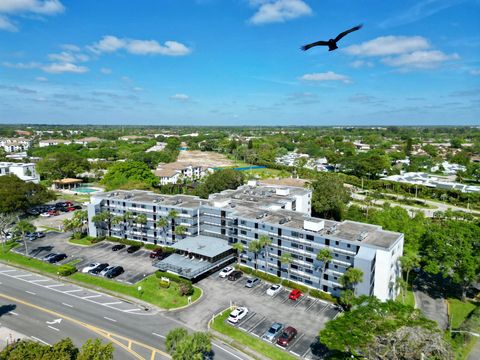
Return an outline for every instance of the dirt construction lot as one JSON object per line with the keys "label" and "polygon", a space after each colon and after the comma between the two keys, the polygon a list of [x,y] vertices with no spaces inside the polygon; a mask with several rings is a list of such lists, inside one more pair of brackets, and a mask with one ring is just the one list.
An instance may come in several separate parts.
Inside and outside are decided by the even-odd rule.
{"label": "dirt construction lot", "polygon": [[286,350],[294,355],[309,359],[318,359],[311,353],[311,345],[316,342],[316,337],[319,331],[324,328],[326,322],[336,316],[338,312],[333,306],[325,302],[303,295],[297,302],[288,298],[289,292],[286,288],[273,297],[267,295],[266,290],[272,285],[263,281],[252,289],[245,287],[246,275],[236,281],[230,281],[219,277],[217,272],[202,280],[198,284],[204,291],[204,295],[197,304],[188,309],[172,312],[171,316],[179,320],[183,321],[200,330],[206,329],[208,321],[216,314],[224,310],[232,304],[239,306],[245,306],[249,309],[249,313],[240,323],[235,326],[253,336],[260,338],[274,322],[279,322],[287,326],[294,326],[298,332],[297,337]]}
{"label": "dirt construction lot", "polygon": [[[110,249],[117,243],[103,241],[92,246],[80,246],[68,243],[71,233],[66,233],[48,232],[44,238],[37,239],[33,241],[28,241],[28,246],[29,254],[36,258],[41,259],[50,252],[61,253],[65,253],[68,257],[60,263],[66,263],[75,260],[80,260],[75,266],[81,271],[82,268],[91,263],[96,262],[122,266],[126,271],[114,280],[132,284],[141,280],[145,277],[153,273],[158,269],[152,265],[152,261],[149,257],[150,251],[141,249],[131,254],[127,253],[126,248],[115,252]],[[13,250],[24,255],[25,249],[23,244]]]}
{"label": "dirt construction lot", "polygon": [[230,160],[225,156],[214,152],[210,152],[194,151],[185,150],[180,152],[177,162],[181,164],[188,164],[206,167],[225,167],[234,166],[234,162]]}

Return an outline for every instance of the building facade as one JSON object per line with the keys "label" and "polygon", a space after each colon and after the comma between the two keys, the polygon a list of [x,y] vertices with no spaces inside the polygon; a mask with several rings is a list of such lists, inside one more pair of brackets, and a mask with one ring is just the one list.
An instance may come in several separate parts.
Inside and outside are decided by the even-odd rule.
{"label": "building facade", "polygon": [[0,162],[0,176],[6,175],[13,174],[20,178],[21,180],[29,182],[38,183],[40,182],[40,177],[36,170],[34,163],[22,163],[4,162]]}
{"label": "building facade", "polygon": [[5,139],[0,139],[0,146],[6,151],[4,152],[11,153],[20,152],[28,150],[32,145],[32,141],[31,139],[23,138],[3,138]]}
{"label": "building facade", "polygon": [[[373,295],[382,300],[393,299],[398,293],[395,283],[400,273],[399,258],[403,252],[403,234],[386,231],[379,226],[349,221],[338,222],[311,217],[311,190],[296,187],[260,186],[250,183],[235,190],[229,190],[213,195],[207,200],[185,195],[161,195],[146,191],[116,191],[92,195],[89,207],[89,230],[91,236],[107,235],[159,244],[171,245],[186,237],[206,236],[223,239],[229,244],[240,243],[244,246],[239,258],[242,264],[300,284],[339,296],[343,289],[338,279],[351,267],[363,270],[363,281],[356,286],[356,295]],[[249,251],[249,245],[253,240],[269,238],[269,244],[255,252]],[[315,258],[318,252],[326,247],[332,253],[332,260],[325,264]],[[94,223],[94,216],[102,212],[110,215],[108,220]],[[138,224],[134,218],[140,214],[146,214],[147,224]],[[291,263],[282,263],[281,259],[284,253],[291,253]],[[186,231],[180,237],[174,229],[181,225]],[[161,218],[168,219],[168,226],[158,226]]]}

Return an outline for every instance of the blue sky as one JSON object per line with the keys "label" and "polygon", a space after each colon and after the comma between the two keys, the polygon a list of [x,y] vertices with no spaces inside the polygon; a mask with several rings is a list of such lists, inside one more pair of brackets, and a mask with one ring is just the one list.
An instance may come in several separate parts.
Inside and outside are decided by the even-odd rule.
{"label": "blue sky", "polygon": [[[400,0],[383,1],[361,0],[82,0],[0,0],[0,123],[226,125],[387,125],[480,124],[480,0]],[[341,39],[338,50],[331,52],[319,47],[303,52],[298,49],[303,44],[336,36],[340,32],[362,22],[365,27]]]}

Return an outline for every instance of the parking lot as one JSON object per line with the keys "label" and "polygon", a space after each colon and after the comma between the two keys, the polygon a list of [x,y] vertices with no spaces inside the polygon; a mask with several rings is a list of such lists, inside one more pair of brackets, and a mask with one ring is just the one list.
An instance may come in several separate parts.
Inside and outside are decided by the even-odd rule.
{"label": "parking lot", "polygon": [[[75,260],[79,260],[75,265],[79,271],[88,264],[96,262],[122,266],[126,271],[114,280],[132,284],[139,281],[158,270],[152,264],[152,260],[149,258],[150,250],[141,249],[131,254],[127,253],[126,248],[115,252],[110,249],[117,243],[104,241],[88,247],[71,244],[68,241],[71,235],[70,233],[47,232],[45,237],[28,242],[28,247],[29,255],[41,260],[46,255],[53,252],[58,253],[65,253],[68,257],[58,264],[68,263]],[[16,247],[14,251],[24,255],[25,249],[22,242],[20,246]]]}
{"label": "parking lot", "polygon": [[318,342],[316,338],[319,331],[324,328],[326,322],[336,316],[338,312],[332,305],[321,300],[302,295],[297,301],[289,299],[289,290],[284,288],[273,297],[267,295],[266,290],[272,285],[263,281],[253,288],[246,288],[245,283],[248,277],[244,276],[235,282],[219,277],[218,272],[202,280],[198,283],[205,291],[198,304],[190,308],[175,312],[171,315],[182,321],[187,321],[200,329],[204,328],[213,315],[223,310],[231,305],[244,306],[249,309],[249,314],[235,325],[229,324],[256,337],[261,338],[274,322],[279,322],[285,326],[293,326],[298,332],[296,337],[285,350],[296,356],[308,359],[320,359],[312,353],[311,346]]}

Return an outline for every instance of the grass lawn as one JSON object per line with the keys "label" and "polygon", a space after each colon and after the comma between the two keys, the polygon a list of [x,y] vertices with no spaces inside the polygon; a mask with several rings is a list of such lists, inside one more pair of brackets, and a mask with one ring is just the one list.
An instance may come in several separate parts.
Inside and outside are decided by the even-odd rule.
{"label": "grass lawn", "polygon": [[[116,281],[77,272],[69,277],[73,280],[129,296],[130,296],[166,309],[172,309],[188,305],[188,297],[178,295],[178,285],[172,282],[170,287],[167,289],[159,287],[159,280],[154,274],[133,285],[124,284]],[[9,251],[12,248],[18,245],[17,243],[10,243],[4,248],[0,246],[0,260],[23,267],[54,275],[56,275],[58,270],[58,266],[37,259],[31,258]],[[194,287],[194,293],[191,297],[193,303],[201,296],[201,291],[198,287]],[[138,286],[142,287],[141,294],[138,290]],[[75,265],[72,261],[70,264]]]}
{"label": "grass lawn", "polygon": [[[159,287],[159,280],[154,274],[147,277],[134,285],[125,284],[103,278],[81,273],[75,273],[69,277],[78,281],[133,297],[166,309],[172,309],[187,305],[188,301],[187,297],[181,296],[178,295],[178,285],[172,282],[168,289],[162,288]],[[192,296],[192,302],[199,298],[201,294],[200,288],[194,287],[194,293]],[[138,292],[138,286],[142,286],[142,291]]]}
{"label": "grass lawn", "polygon": [[271,345],[264,341],[248,334],[236,328],[225,323],[225,321],[229,315],[230,311],[226,309],[222,315],[217,316],[211,325],[211,328],[219,332],[260,353],[273,360],[294,360],[296,358],[288,354],[288,352],[282,350],[273,345]]}
{"label": "grass lawn", "polygon": [[463,302],[457,299],[452,299],[448,299],[450,313],[450,317],[452,322],[452,328],[455,329],[459,327],[463,323],[470,313],[474,310],[476,306],[474,303],[467,301],[468,302]]}
{"label": "grass lawn", "polygon": [[87,194],[83,195],[66,194],[61,192],[55,192],[57,197],[57,200],[68,201],[75,202],[79,203],[78,202],[82,203],[90,200],[90,195]]}

